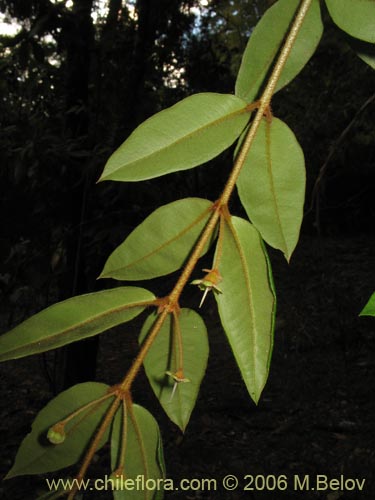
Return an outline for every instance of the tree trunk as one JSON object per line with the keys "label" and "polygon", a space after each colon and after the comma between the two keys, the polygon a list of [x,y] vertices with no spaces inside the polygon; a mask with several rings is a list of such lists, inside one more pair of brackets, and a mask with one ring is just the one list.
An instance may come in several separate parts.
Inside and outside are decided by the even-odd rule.
{"label": "tree trunk", "polygon": [[[94,30],[91,16],[93,0],[74,0],[71,16],[67,21],[63,35],[66,53],[66,106],[65,135],[70,143],[73,143],[78,150],[90,150],[92,146],[89,139],[90,132],[89,95],[90,72],[94,41]],[[65,187],[65,226],[68,230],[65,244],[66,252],[66,271],[61,284],[61,299],[88,292],[83,262],[82,242],[82,223],[85,217],[88,191],[90,187],[90,159],[88,156],[86,164],[81,160],[71,160],[67,168]],[[94,379],[95,375],[98,340],[96,337],[74,343],[65,347],[57,352],[55,384],[55,391],[59,392],[75,384]]]}

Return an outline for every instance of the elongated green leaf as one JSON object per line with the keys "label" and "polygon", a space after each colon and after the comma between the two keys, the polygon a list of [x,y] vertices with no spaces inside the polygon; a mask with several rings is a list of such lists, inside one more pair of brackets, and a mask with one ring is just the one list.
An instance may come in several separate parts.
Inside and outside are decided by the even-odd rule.
{"label": "elongated green leaf", "polygon": [[279,119],[273,118],[271,123],[263,119],[252,147],[247,157],[237,183],[240,199],[250,219],[267,243],[283,252],[288,262],[297,243],[303,215],[303,211],[305,187],[305,173],[303,152],[291,130]]}
{"label": "elongated green leaf", "polygon": [[373,293],[368,302],[361,312],[360,315],[361,316],[375,316],[375,293]]}
{"label": "elongated green leaf", "polygon": [[[279,0],[263,16],[252,33],[244,53],[236,83],[235,94],[248,102],[254,101],[259,95],[260,89],[264,85],[265,79],[275,61],[275,57],[279,51],[300,3],[300,0]],[[323,27],[321,19],[319,1],[313,0],[312,4],[302,26],[276,87],[275,91],[279,90],[296,77],[314,53],[323,32]]]}
{"label": "elongated green leaf", "polygon": [[330,14],[335,24],[350,35],[361,40],[366,41],[371,43],[375,43],[375,31],[374,27],[375,11],[375,4],[374,0],[325,0]]}
{"label": "elongated green leaf", "polygon": [[246,110],[246,103],[241,99],[232,95],[212,93],[204,93],[191,96],[171,107],[156,114],[140,125],[108,160],[100,180],[137,181],[156,177],[177,171],[189,169],[210,160],[229,147],[241,133],[249,118],[249,114]]}
{"label": "elongated green leaf", "polygon": [[223,237],[222,254],[219,264],[219,271],[222,277],[220,285],[221,294],[215,294],[221,321],[247,388],[252,399],[257,403],[268,377],[269,367],[273,344],[273,335],[276,300],[273,285],[270,266],[267,255],[258,232],[249,222],[237,217],[232,217],[230,221],[225,221]]}
{"label": "elongated green leaf", "polygon": [[[157,209],[139,225],[117,249],[112,253],[107,261],[100,277],[108,277],[123,280],[143,280],[165,275],[179,269],[184,263],[210,217],[213,204],[207,200],[196,198],[187,198],[168,204]],[[207,244],[204,253],[208,250],[209,244]]]}
{"label": "elongated green leaf", "polygon": [[[66,424],[66,437],[64,443],[53,445],[47,441],[47,432],[49,428],[79,408],[105,395],[109,387],[101,383],[87,382],[72,387],[61,393],[47,404],[40,412],[32,425],[32,430],[23,441],[18,451],[14,465],[6,477],[8,478],[28,474],[39,474],[54,471],[72,465],[82,458],[84,452],[110,404],[113,398],[109,398],[89,408],[78,415],[71,421]],[[108,438],[108,431],[102,441],[101,447]]]}
{"label": "elongated green leaf", "polygon": [[132,287],[121,287],[113,289],[77,296],[53,305],[31,317],[10,331],[0,337],[0,361],[18,358],[46,351],[97,334],[122,323],[132,319],[141,313],[149,302],[156,298],[152,293],[142,288]]}
{"label": "elongated green leaf", "polygon": [[[175,374],[181,368],[179,359],[180,353],[176,327],[172,317],[168,317],[148,353],[144,363],[146,374],[153,390],[160,403],[170,419],[184,431],[188,423],[198,395],[200,385],[206,369],[209,351],[207,332],[203,320],[195,311],[188,309],[182,309],[179,318],[179,325],[182,343],[182,352],[183,374],[186,380],[181,382],[175,382],[171,375],[165,373]],[[139,341],[143,342],[156,318],[156,314],[152,314],[147,319],[142,329]]]}
{"label": "elongated green leaf", "polygon": [[[115,500],[159,500],[163,498],[163,481],[161,481],[165,476],[165,469],[160,431],[157,423],[151,414],[145,409],[138,405],[132,405],[126,412],[126,424],[124,425],[124,418],[123,409],[119,409],[114,420],[111,438],[111,463],[113,471],[118,469],[123,442],[125,445],[124,476],[114,477],[114,488],[113,492]],[[122,435],[125,429],[126,435]]]}

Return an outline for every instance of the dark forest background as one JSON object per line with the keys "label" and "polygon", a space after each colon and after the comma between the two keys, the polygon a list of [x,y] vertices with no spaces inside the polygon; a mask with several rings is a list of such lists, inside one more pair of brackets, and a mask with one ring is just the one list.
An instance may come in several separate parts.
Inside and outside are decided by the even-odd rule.
{"label": "dark forest background", "polygon": [[[212,0],[206,3],[195,0],[102,0],[0,0],[0,11],[4,20],[19,27],[15,35],[0,34],[0,219],[0,278],[1,330],[5,331],[33,313],[56,301],[113,285],[96,279],[110,252],[156,207],[182,197],[199,196],[214,200],[219,195],[231,167],[232,152],[228,151],[204,167],[139,183],[96,183],[107,159],[139,123],[154,113],[195,92],[232,92],[242,53],[253,28],[272,0]],[[349,300],[357,278],[362,283],[353,314],[357,315],[375,286],[373,260],[362,262],[361,273],[356,276],[351,264],[374,255],[375,107],[375,72],[355,55],[344,35],[332,24],[323,6],[325,33],[317,52],[294,82],[273,99],[273,113],[286,121],[294,131],[304,150],[307,169],[307,190],[301,252],[290,275],[271,251],[277,269],[294,292],[305,288],[298,279],[314,272],[315,258],[321,263],[334,261],[337,249],[349,248],[350,259],[320,272],[314,291],[323,302],[325,287],[338,287],[345,266],[352,272],[350,285],[346,280],[345,300]],[[62,350],[41,361],[43,373],[53,394],[77,381],[94,378],[98,343],[95,339]],[[155,291],[167,292],[171,283],[153,283]],[[295,332],[290,331],[285,349],[294,348]],[[308,345],[315,345],[308,334],[304,336],[305,318],[301,336]],[[232,212],[241,214],[240,204],[233,197]],[[335,302],[331,297],[332,322],[336,322]],[[279,322],[283,325],[290,320],[284,315]],[[303,248],[315,253],[305,256]],[[321,313],[310,311],[311,318]]]}

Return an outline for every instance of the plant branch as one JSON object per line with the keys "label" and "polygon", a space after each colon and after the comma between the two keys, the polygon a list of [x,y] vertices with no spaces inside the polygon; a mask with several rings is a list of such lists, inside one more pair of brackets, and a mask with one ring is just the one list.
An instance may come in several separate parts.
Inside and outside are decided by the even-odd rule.
{"label": "plant branch", "polygon": [[[231,173],[219,199],[212,207],[212,214],[193,250],[180,276],[171,292],[166,298],[155,301],[155,305],[159,305],[159,315],[146,339],[143,343],[135,359],[123,381],[119,386],[120,390],[130,394],[130,388],[141,367],[146,356],[169,314],[175,315],[179,309],[179,298],[216,227],[220,217],[228,216],[228,210],[227,206],[236,184],[237,180],[253,142],[262,119],[269,109],[270,103],[276,86],[309,8],[313,0],[301,0],[300,6],[272,72],[264,91],[259,101],[256,115],[246,135],[239,153],[236,159]],[[106,415],[92,444],[86,456],[77,478],[82,478],[85,474],[103,434],[113,418],[120,403],[120,396],[115,399]],[[68,500],[72,500],[76,491],[71,490]],[[129,413],[134,425],[134,417],[130,406]],[[140,430],[136,428],[137,433]]]}
{"label": "plant branch", "polygon": [[189,259],[175,286],[169,296],[170,302],[172,304],[177,304],[180,296],[196,265],[203,252],[205,246],[209,240],[215,229],[220,216],[221,204],[220,202],[214,204],[212,215],[208,222]]}
{"label": "plant branch", "polygon": [[264,114],[266,113],[269,106],[278,81],[287,61],[296,39],[312,1],[313,0],[302,0],[300,7],[292,25],[286,40],[263,93],[259,100],[259,106],[257,112],[245,138],[242,146],[236,159],[233,169],[226,185],[220,199],[222,206],[227,204],[234,189],[237,180],[247,156],[255,138],[258,129]]}
{"label": "plant branch", "polygon": [[131,385],[144,361],[148,351],[158,334],[168,314],[178,307],[179,298],[197,263],[202,254],[204,248],[214,231],[223,209],[227,204],[234,189],[239,175],[254,140],[263,116],[269,107],[276,86],[309,8],[313,0],[302,0],[301,4],[282,49],[263,93],[259,101],[259,108],[245,138],[230,175],[220,198],[213,206],[213,213],[206,226],[172,291],[167,298],[167,305],[163,308],[161,313],[149,334],[121,385],[123,389],[130,390]]}
{"label": "plant branch", "polygon": [[176,348],[178,352],[177,358],[176,369],[177,371],[181,371],[183,374],[183,347],[181,330],[179,322],[178,312],[174,310],[173,315],[173,330],[172,328],[173,336],[173,341],[176,342]]}
{"label": "plant branch", "polygon": [[162,310],[155,323],[151,331],[142,345],[139,352],[122,383],[120,385],[121,389],[125,391],[129,391],[133,381],[138,373],[141,367],[149,349],[153,343],[159,332],[166,318],[170,312],[170,308],[167,306],[162,309]]}
{"label": "plant branch", "polygon": [[119,406],[122,398],[119,396],[117,396],[112,403],[103,420],[91,444],[89,449],[86,454],[84,460],[77,476],[76,477],[77,481],[76,481],[74,486],[71,490],[66,500],[73,500],[79,486],[79,480],[83,478],[85,475],[94,455],[98,448],[101,440],[105,432],[110,425]]}
{"label": "plant branch", "polygon": [[259,106],[257,112],[245,138],[230,175],[222,194],[215,206],[215,210],[182,273],[179,279],[169,297],[171,302],[176,303],[192,272],[195,267],[204,247],[212,233],[220,216],[221,208],[226,206],[228,203],[241,170],[254,140],[263,116],[269,107],[274,92],[282,71],[283,70],[309,8],[313,0],[302,0],[301,4],[282,49],[274,67],[265,89],[259,101]]}
{"label": "plant branch", "polygon": [[111,397],[113,397],[113,392],[108,392],[108,393],[101,397],[86,404],[79,408],[75,411],[70,414],[65,418],[57,423],[58,424],[64,426],[73,419],[86,410],[90,408],[95,405],[99,405],[102,402]]}

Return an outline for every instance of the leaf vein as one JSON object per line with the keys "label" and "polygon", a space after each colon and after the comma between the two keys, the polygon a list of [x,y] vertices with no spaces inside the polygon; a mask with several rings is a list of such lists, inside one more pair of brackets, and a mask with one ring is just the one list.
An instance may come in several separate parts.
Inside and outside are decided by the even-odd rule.
{"label": "leaf vein", "polygon": [[273,202],[275,213],[279,227],[285,250],[288,254],[288,246],[286,240],[282,223],[277,195],[275,187],[273,171],[273,163],[271,151],[271,125],[266,119],[266,160],[271,192],[271,197]]}
{"label": "leaf vein", "polygon": [[147,254],[134,261],[133,261],[126,265],[101,275],[101,277],[109,277],[114,275],[114,273],[123,272],[126,270],[131,268],[161,252],[165,248],[184,236],[196,225],[203,220],[206,215],[208,215],[214,205],[213,204],[209,207],[192,222],[181,231],[171,238]]}
{"label": "leaf vein", "polygon": [[235,229],[231,220],[225,220],[231,233],[238,251],[240,258],[241,265],[243,269],[243,277],[245,282],[247,294],[248,304],[250,311],[250,320],[252,327],[252,331],[250,335],[250,340],[253,347],[252,354],[253,352],[253,368],[254,372],[253,375],[255,380],[255,372],[256,358],[255,354],[256,350],[256,335],[257,337],[256,318],[255,311],[253,301],[253,296],[251,288],[249,268],[248,267],[242,246],[237,233]]}

